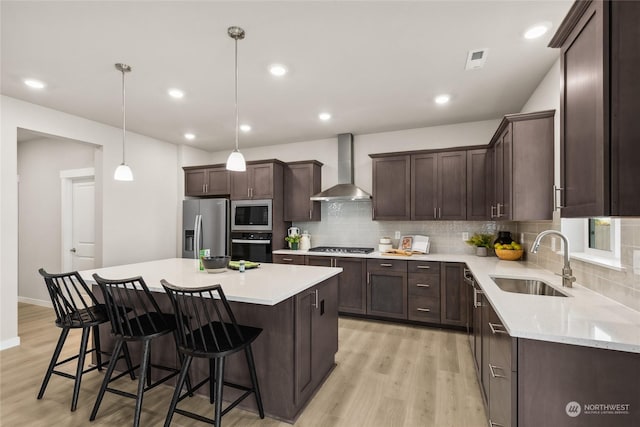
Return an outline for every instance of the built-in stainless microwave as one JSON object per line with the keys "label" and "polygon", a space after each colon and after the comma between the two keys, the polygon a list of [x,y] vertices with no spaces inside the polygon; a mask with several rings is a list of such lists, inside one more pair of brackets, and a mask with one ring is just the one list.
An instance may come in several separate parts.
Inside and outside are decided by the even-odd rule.
{"label": "built-in stainless microwave", "polygon": [[263,200],[241,200],[231,201],[231,230],[236,231],[272,231],[272,200],[268,199]]}

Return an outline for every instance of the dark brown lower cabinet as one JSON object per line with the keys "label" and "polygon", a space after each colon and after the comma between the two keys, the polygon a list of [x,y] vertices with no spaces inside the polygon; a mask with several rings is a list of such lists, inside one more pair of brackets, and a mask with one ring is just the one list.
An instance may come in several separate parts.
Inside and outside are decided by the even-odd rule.
{"label": "dark brown lower cabinet", "polygon": [[401,319],[407,319],[407,301],[407,261],[368,259],[367,264],[367,314],[381,317]]}
{"label": "dark brown lower cabinet", "polygon": [[306,402],[328,373],[333,364],[333,359],[325,356],[329,354],[334,355],[338,349],[338,313],[337,309],[338,289],[334,279],[333,283],[324,282],[295,296],[295,326],[296,332],[295,355],[295,403]]}
{"label": "dark brown lower cabinet", "polygon": [[272,254],[272,263],[285,264],[304,265],[306,264],[305,255],[292,255],[276,254]]}
{"label": "dark brown lower cabinet", "polygon": [[[582,346],[511,337],[507,332],[489,301],[480,294],[475,297],[481,301],[481,363],[477,367],[483,390],[485,394],[490,427],[528,427],[551,426],[574,427],[595,427],[608,426],[625,427],[638,426],[640,419],[640,354]],[[475,313],[474,322],[479,317]]]}
{"label": "dark brown lower cabinet", "polygon": [[441,291],[441,323],[445,325],[459,326],[464,327],[468,325],[468,312],[467,308],[468,302],[468,286],[464,280],[464,264],[444,262],[441,265],[440,279]]}
{"label": "dark brown lower cabinet", "polygon": [[440,262],[432,262],[408,261],[408,319],[414,321],[420,321],[432,323],[440,323]]}
{"label": "dark brown lower cabinet", "polygon": [[355,314],[366,314],[366,284],[365,280],[366,270],[366,259],[361,258],[349,257],[307,256],[307,265],[315,266],[338,267],[343,268],[343,272],[338,277],[339,284],[338,309],[340,313]]}

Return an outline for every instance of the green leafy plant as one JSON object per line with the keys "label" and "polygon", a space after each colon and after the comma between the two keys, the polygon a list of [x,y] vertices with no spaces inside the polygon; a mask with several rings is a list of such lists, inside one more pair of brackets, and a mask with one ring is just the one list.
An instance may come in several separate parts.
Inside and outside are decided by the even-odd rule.
{"label": "green leafy plant", "polygon": [[492,234],[483,234],[475,233],[470,239],[465,242],[468,244],[477,247],[482,247],[491,248],[494,237]]}
{"label": "green leafy plant", "polygon": [[288,236],[283,239],[289,243],[299,243],[301,238],[301,235],[294,235],[292,236]]}

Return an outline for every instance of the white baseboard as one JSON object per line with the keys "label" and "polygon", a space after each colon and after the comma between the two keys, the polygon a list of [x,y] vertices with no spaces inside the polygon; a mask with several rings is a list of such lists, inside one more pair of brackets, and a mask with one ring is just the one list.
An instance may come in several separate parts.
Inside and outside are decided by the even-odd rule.
{"label": "white baseboard", "polygon": [[50,300],[42,300],[25,297],[18,296],[18,302],[24,303],[41,306],[46,307],[53,308],[53,306]]}
{"label": "white baseboard", "polygon": [[20,345],[20,337],[14,337],[0,342],[0,351],[14,347],[15,347]]}

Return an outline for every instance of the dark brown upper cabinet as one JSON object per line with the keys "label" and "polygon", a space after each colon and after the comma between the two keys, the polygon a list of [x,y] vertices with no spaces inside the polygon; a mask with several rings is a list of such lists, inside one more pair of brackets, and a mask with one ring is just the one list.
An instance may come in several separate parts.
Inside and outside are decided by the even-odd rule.
{"label": "dark brown upper cabinet", "polygon": [[273,199],[276,194],[283,192],[283,177],[284,163],[277,160],[264,160],[266,161],[247,162],[246,172],[230,172],[231,178],[231,189],[230,194],[231,200],[256,199]]}
{"label": "dark brown upper cabinet", "polygon": [[447,151],[424,154],[415,154],[411,156],[411,220],[466,220],[466,151]]}
{"label": "dark brown upper cabinet", "polygon": [[185,196],[197,197],[212,196],[220,196],[229,195],[230,191],[230,174],[226,169],[225,165],[183,167],[185,180]]}
{"label": "dark brown upper cabinet", "polygon": [[467,220],[490,220],[490,203],[493,194],[492,185],[492,157],[491,155],[492,151],[486,148],[467,150],[467,171],[466,175],[467,181],[467,187],[466,191],[467,195],[466,208]]}
{"label": "dark brown upper cabinet", "polygon": [[637,76],[640,65],[640,50],[638,46],[640,39],[640,1],[576,1],[548,46],[561,49],[561,73],[563,77],[561,96],[561,216],[566,217],[609,216],[640,216],[640,200],[637,189],[640,184],[640,169],[637,164],[640,157],[640,121],[637,117],[640,110],[640,80]]}
{"label": "dark brown upper cabinet", "polygon": [[491,219],[520,221],[529,220],[552,220],[553,206],[554,149],[553,136],[553,118],[555,110],[530,113],[505,115],[491,141],[491,156],[493,160],[493,185],[488,187],[493,189],[492,202],[490,206]]}
{"label": "dark brown upper cabinet", "polygon": [[284,174],[285,201],[284,208],[284,221],[321,221],[321,203],[316,201],[311,201],[309,197],[321,191],[321,168],[323,164],[314,160],[287,163]]}
{"label": "dark brown upper cabinet", "polygon": [[400,155],[394,156],[372,158],[373,170],[373,220],[411,220],[410,200],[411,196],[411,159],[409,155]]}

